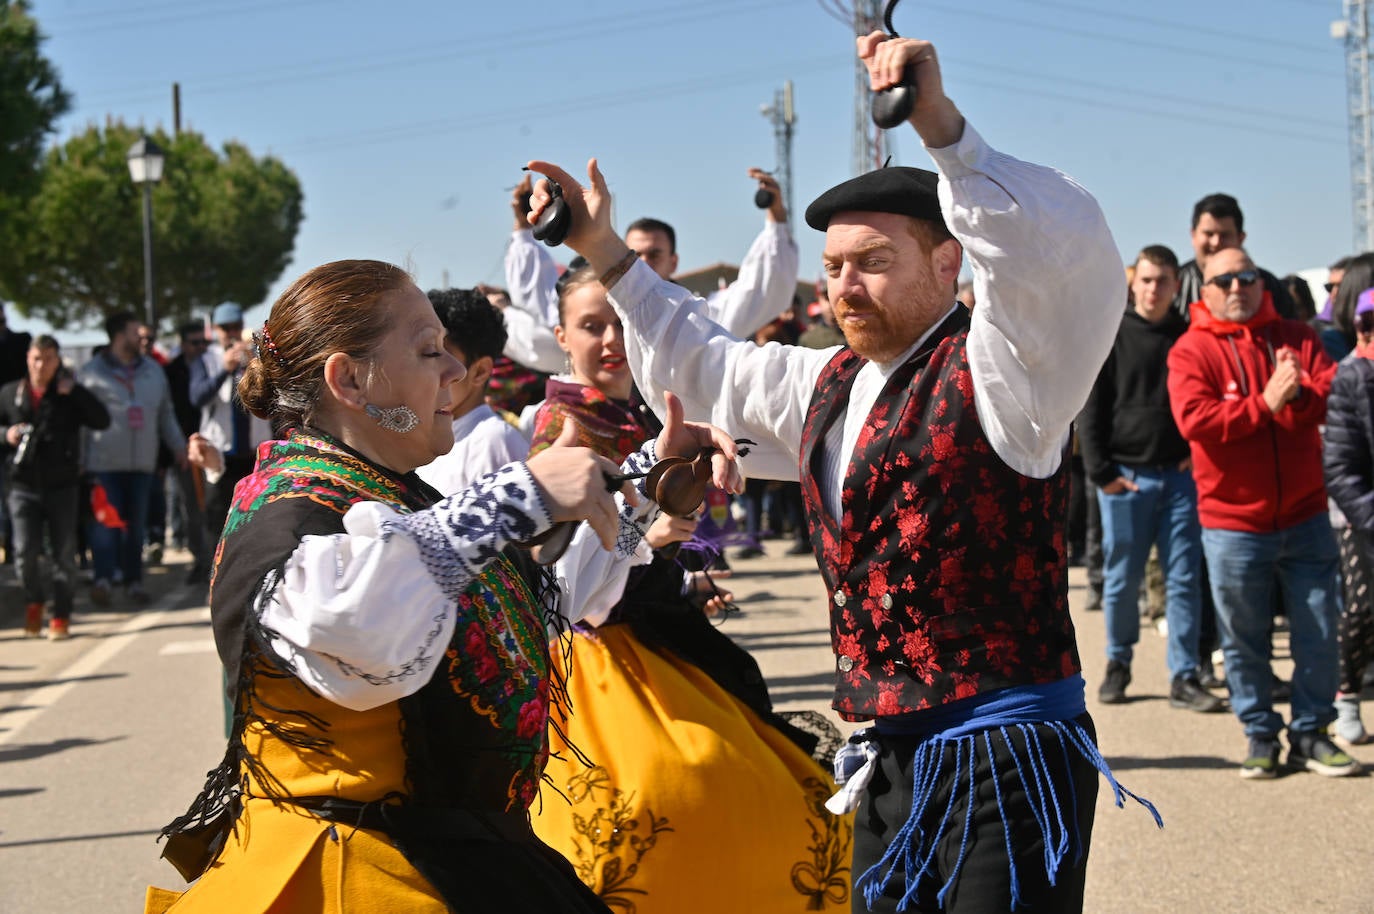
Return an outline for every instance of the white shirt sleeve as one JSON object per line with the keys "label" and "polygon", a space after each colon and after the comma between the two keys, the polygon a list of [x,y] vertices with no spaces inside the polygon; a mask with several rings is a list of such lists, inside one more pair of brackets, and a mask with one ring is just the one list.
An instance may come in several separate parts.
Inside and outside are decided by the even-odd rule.
{"label": "white shirt sleeve", "polygon": [[457,598],[508,543],[526,540],[549,528],[551,521],[541,493],[524,464],[512,464],[428,509],[406,515],[378,502],[357,503],[344,516],[344,533],[304,537],[261,602],[261,624],[273,635],[272,648],[304,683],[326,698],[353,710],[367,710],[414,693],[427,682],[453,635]]}
{"label": "white shirt sleeve", "polygon": [[452,449],[429,464],[416,470],[417,475],[443,495],[452,495],[466,488],[481,477],[496,471],[507,464],[522,460],[529,454],[529,440],[517,429],[483,404],[473,411],[483,417],[474,424],[465,423],[466,416],[454,421],[455,443]]}
{"label": "white shirt sleeve", "polygon": [[789,480],[798,479],[798,455],[806,413],[818,377],[837,349],[816,350],[770,343],[762,347],[737,339],[705,315],[705,303],[684,289],[658,277],[647,265],[637,261],[609,292],[610,301],[625,322],[626,354],[637,384],[648,405],[661,416],[664,410],[664,391],[671,391],[683,400],[687,419],[712,422],[737,438],[748,438],[756,442],[740,465],[748,476]]}
{"label": "white shirt sleeve", "polygon": [[736,281],[723,290],[708,296],[706,316],[734,336],[747,339],[789,308],[795,295],[799,269],[798,248],[787,225],[769,220],[750,247],[741,263]]}
{"label": "white shirt sleeve", "polygon": [[547,327],[557,326],[558,322],[556,284],[558,276],[557,266],[545,247],[535,240],[530,229],[513,230],[504,261],[507,290],[513,306],[536,317]]}
{"label": "white shirt sleeve", "polygon": [[991,149],[969,124],[954,146],[929,150],[940,172],[939,196],[948,227],[963,245],[972,269],[976,300],[967,344],[978,414],[992,447],[1008,466],[1025,475],[1043,479],[1058,468],[1071,423],[1083,406],[1114,339],[1126,295],[1124,267],[1105,218],[1094,198],[1071,178],[1051,168],[1023,162]]}
{"label": "white shirt sleeve", "polygon": [[508,358],[531,369],[547,374],[560,374],[566,370],[566,354],[559,345],[550,325],[544,322],[544,318],[514,307],[503,310],[503,318],[507,333],[507,341],[502,353]]}
{"label": "white shirt sleeve", "polygon": [[[404,515],[376,501],[356,504],[344,515],[344,534],[304,537],[277,580],[270,583],[260,604],[262,625],[272,635],[271,648],[314,692],[351,710],[365,710],[409,696],[425,685],[452,638],[459,596],[508,543],[527,540],[552,526],[546,505],[525,464],[512,463],[424,511]],[[559,611],[570,620],[604,620],[622,594],[630,568],[652,558],[641,533],[656,507],[646,499],[635,509],[617,495],[621,522],[615,549],[607,551],[585,523],[553,570],[562,590]],[[641,472],[653,463],[652,443],[625,460],[625,473]]]}

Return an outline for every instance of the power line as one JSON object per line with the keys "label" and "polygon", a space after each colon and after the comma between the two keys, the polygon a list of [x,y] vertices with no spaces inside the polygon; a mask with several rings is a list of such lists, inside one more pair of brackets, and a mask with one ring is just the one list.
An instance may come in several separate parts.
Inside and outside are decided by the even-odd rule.
{"label": "power line", "polygon": [[[493,48],[517,40],[524,46],[558,44],[578,38],[658,29],[730,14],[795,5],[787,0],[765,0],[742,4],[708,0],[679,7],[664,16],[637,18],[627,23],[623,12],[589,20],[584,18],[571,22],[549,25],[539,38],[522,29],[476,37],[456,49],[451,41],[388,52],[364,64],[355,59],[343,64],[333,57],[271,71],[260,68],[198,79],[194,76],[180,80],[184,87],[203,96],[244,91],[271,86],[410,67],[451,59],[463,59],[491,52]],[[1130,44],[1193,56],[1201,54],[1270,71],[1283,70],[1310,75],[1333,76],[1334,72],[1269,60],[1262,60],[1132,37]],[[1121,35],[1072,28],[928,3],[924,7],[957,15],[974,16],[984,21],[990,18],[1007,23],[1121,45]],[[106,107],[119,103],[139,103],[164,99],[166,86],[145,84],[93,95],[91,102],[79,95],[80,107]],[[839,0],[820,0],[822,10],[838,18]],[[1085,9],[1074,4],[1046,0],[1041,4]]]}
{"label": "power line", "polygon": [[[370,62],[359,62],[355,57],[342,63],[337,55],[271,70],[262,68],[201,78],[193,77],[180,79],[182,85],[202,96],[372,72],[409,68],[429,63],[478,57],[517,41],[522,48],[562,44],[584,38],[662,29],[687,23],[718,17],[726,12],[737,13],[792,5],[788,0],[758,0],[742,3],[725,0],[707,0],[670,9],[661,14],[627,20],[623,12],[592,19],[582,18],[564,23],[553,23],[534,36],[524,27],[473,38],[457,46],[450,39],[418,47],[412,46],[374,56]],[[162,99],[166,86],[143,84],[94,95],[94,100],[105,105],[122,101]]]}
{"label": "power line", "polygon": [[[981,61],[963,61],[977,71],[996,71],[1016,76],[1082,87],[1095,90],[1117,92],[1149,99],[1236,115],[1246,114],[1269,119],[1306,123],[1316,127],[1341,131],[1346,127],[1343,121],[1310,117],[1306,115],[1277,112],[1272,108],[1256,108],[1237,105],[1229,102],[1223,104],[1200,102],[1195,97],[1149,92],[1117,85],[1110,85],[1097,80],[1085,80],[1002,66]],[[946,56],[942,59],[947,63],[958,62],[959,58]]]}
{"label": "power line", "polygon": [[[1128,44],[1133,48],[1148,48],[1187,55],[1195,59],[1204,58],[1208,61],[1226,61],[1243,64],[1270,72],[1277,70],[1324,77],[1334,76],[1334,71],[1286,63],[1272,58],[1258,59],[1223,53],[1210,48],[1193,48],[1181,45],[1149,40],[1133,36]],[[1121,35],[1048,24],[1044,22],[925,2],[921,7],[947,13],[952,15],[977,18],[981,24],[992,20],[1007,24],[1094,40],[1108,42],[1119,48],[1124,44]]]}
{"label": "power line", "polygon": [[[1105,18],[1131,22],[1182,32],[1189,35],[1208,35],[1232,41],[1258,45],[1270,51],[1274,50],[1275,42],[1272,37],[1239,33],[1232,29],[1216,29],[1185,21],[1161,19],[1130,13],[1056,0],[1017,0],[1020,2],[1033,5],[1038,8],[1056,8]],[[1329,45],[1297,44],[1286,40],[1283,46],[1283,52],[1301,51],[1330,58],[1331,52]]]}
{"label": "power line", "polygon": [[[445,118],[375,127],[365,130],[304,139],[281,146],[275,154],[327,147],[353,148],[398,140],[431,137],[454,131],[484,129],[535,119],[545,119],[613,106],[624,108],[672,97],[738,87],[741,80],[770,77],[804,65],[811,74],[833,67],[848,69],[853,59],[847,55],[837,54],[776,63],[716,75],[709,79],[694,79],[566,99],[552,100],[514,112],[506,108],[499,111],[455,115]],[[1263,122],[1229,118],[1225,115],[1244,116],[1249,110],[1226,105],[1209,106],[1221,116],[1182,113],[1172,108],[1150,107],[1114,99],[1096,99],[982,78],[975,74],[992,68],[979,61],[966,61],[974,75],[959,74],[953,78],[956,85],[972,85],[1004,92],[1033,96],[1119,113],[1164,118],[1171,121],[1329,145],[1339,138],[1334,134],[1302,133],[1283,129],[1275,125],[1284,115],[1271,111],[1260,112],[1266,117]],[[1087,88],[1150,96],[1129,90],[1079,82]],[[1027,75],[1009,68],[997,68],[1015,75]],[[1339,125],[1332,123],[1322,125],[1331,130],[1339,130]],[[1188,101],[1194,106],[1206,109],[1206,104]],[[946,63],[961,63],[957,58],[946,58]]]}
{"label": "power line", "polygon": [[[137,8],[107,11],[102,15],[127,16],[123,19],[110,22],[88,24],[89,17],[102,13],[84,14],[77,24],[70,26],[52,25],[44,21],[45,31],[51,32],[60,31],[63,37],[104,33],[132,29],[141,29],[155,26],[243,15],[265,11],[282,11],[287,7],[300,7],[324,5],[337,5],[328,0],[297,0],[289,4],[276,0],[233,6],[235,7],[187,9],[184,4],[155,5]],[[146,10],[153,18],[140,18],[139,14]],[[173,9],[177,12],[162,12]]]}

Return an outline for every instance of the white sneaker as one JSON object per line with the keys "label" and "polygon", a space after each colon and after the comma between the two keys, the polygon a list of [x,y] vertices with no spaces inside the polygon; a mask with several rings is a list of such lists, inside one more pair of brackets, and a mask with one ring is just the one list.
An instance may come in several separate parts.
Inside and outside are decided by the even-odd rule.
{"label": "white sneaker", "polygon": [[1343,748],[1369,743],[1371,739],[1361,720],[1359,700],[1358,696],[1347,696],[1343,695],[1336,698],[1334,704],[1337,714],[1337,718],[1332,729],[1332,740]]}

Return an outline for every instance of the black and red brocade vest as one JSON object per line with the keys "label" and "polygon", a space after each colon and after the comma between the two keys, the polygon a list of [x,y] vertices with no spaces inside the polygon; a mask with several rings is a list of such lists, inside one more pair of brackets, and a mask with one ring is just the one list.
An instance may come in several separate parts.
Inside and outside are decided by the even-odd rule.
{"label": "black and red brocade vest", "polygon": [[809,409],[801,447],[801,478],[808,523],[828,593],[837,678],[833,707],[848,721],[922,710],[1005,687],[1057,681],[1081,670],[1068,604],[1064,533],[1068,481],[1064,464],[1046,480],[1026,477],[1007,466],[993,451],[978,418],[967,354],[968,312],[961,307],[889,378],[863,426],[844,477],[841,521],[837,524],[823,505],[818,483],[824,438],[835,423],[843,424],[850,391],[865,361],[848,349],[838,352],[820,375]]}

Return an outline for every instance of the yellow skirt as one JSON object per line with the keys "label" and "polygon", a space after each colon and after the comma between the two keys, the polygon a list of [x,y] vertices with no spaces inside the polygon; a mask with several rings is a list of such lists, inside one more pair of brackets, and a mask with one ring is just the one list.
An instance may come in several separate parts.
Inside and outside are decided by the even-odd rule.
{"label": "yellow skirt", "polygon": [[331,824],[288,805],[276,806],[269,800],[249,799],[219,858],[192,887],[183,893],[152,887],[148,888],[144,914],[315,914],[395,914],[446,914],[449,909],[425,880],[383,834]]}
{"label": "yellow skirt", "polygon": [[[564,726],[570,741],[594,763],[590,768],[578,761],[555,733],[547,775],[566,799],[545,788],[533,811],[535,833],[572,862],[580,878],[618,914],[654,914],[849,911],[852,818],[832,816],[822,805],[835,789],[831,776],[803,751],[694,666],[643,646],[626,625],[611,625],[572,639],[571,718]],[[555,664],[562,665],[561,648],[555,646]]]}

